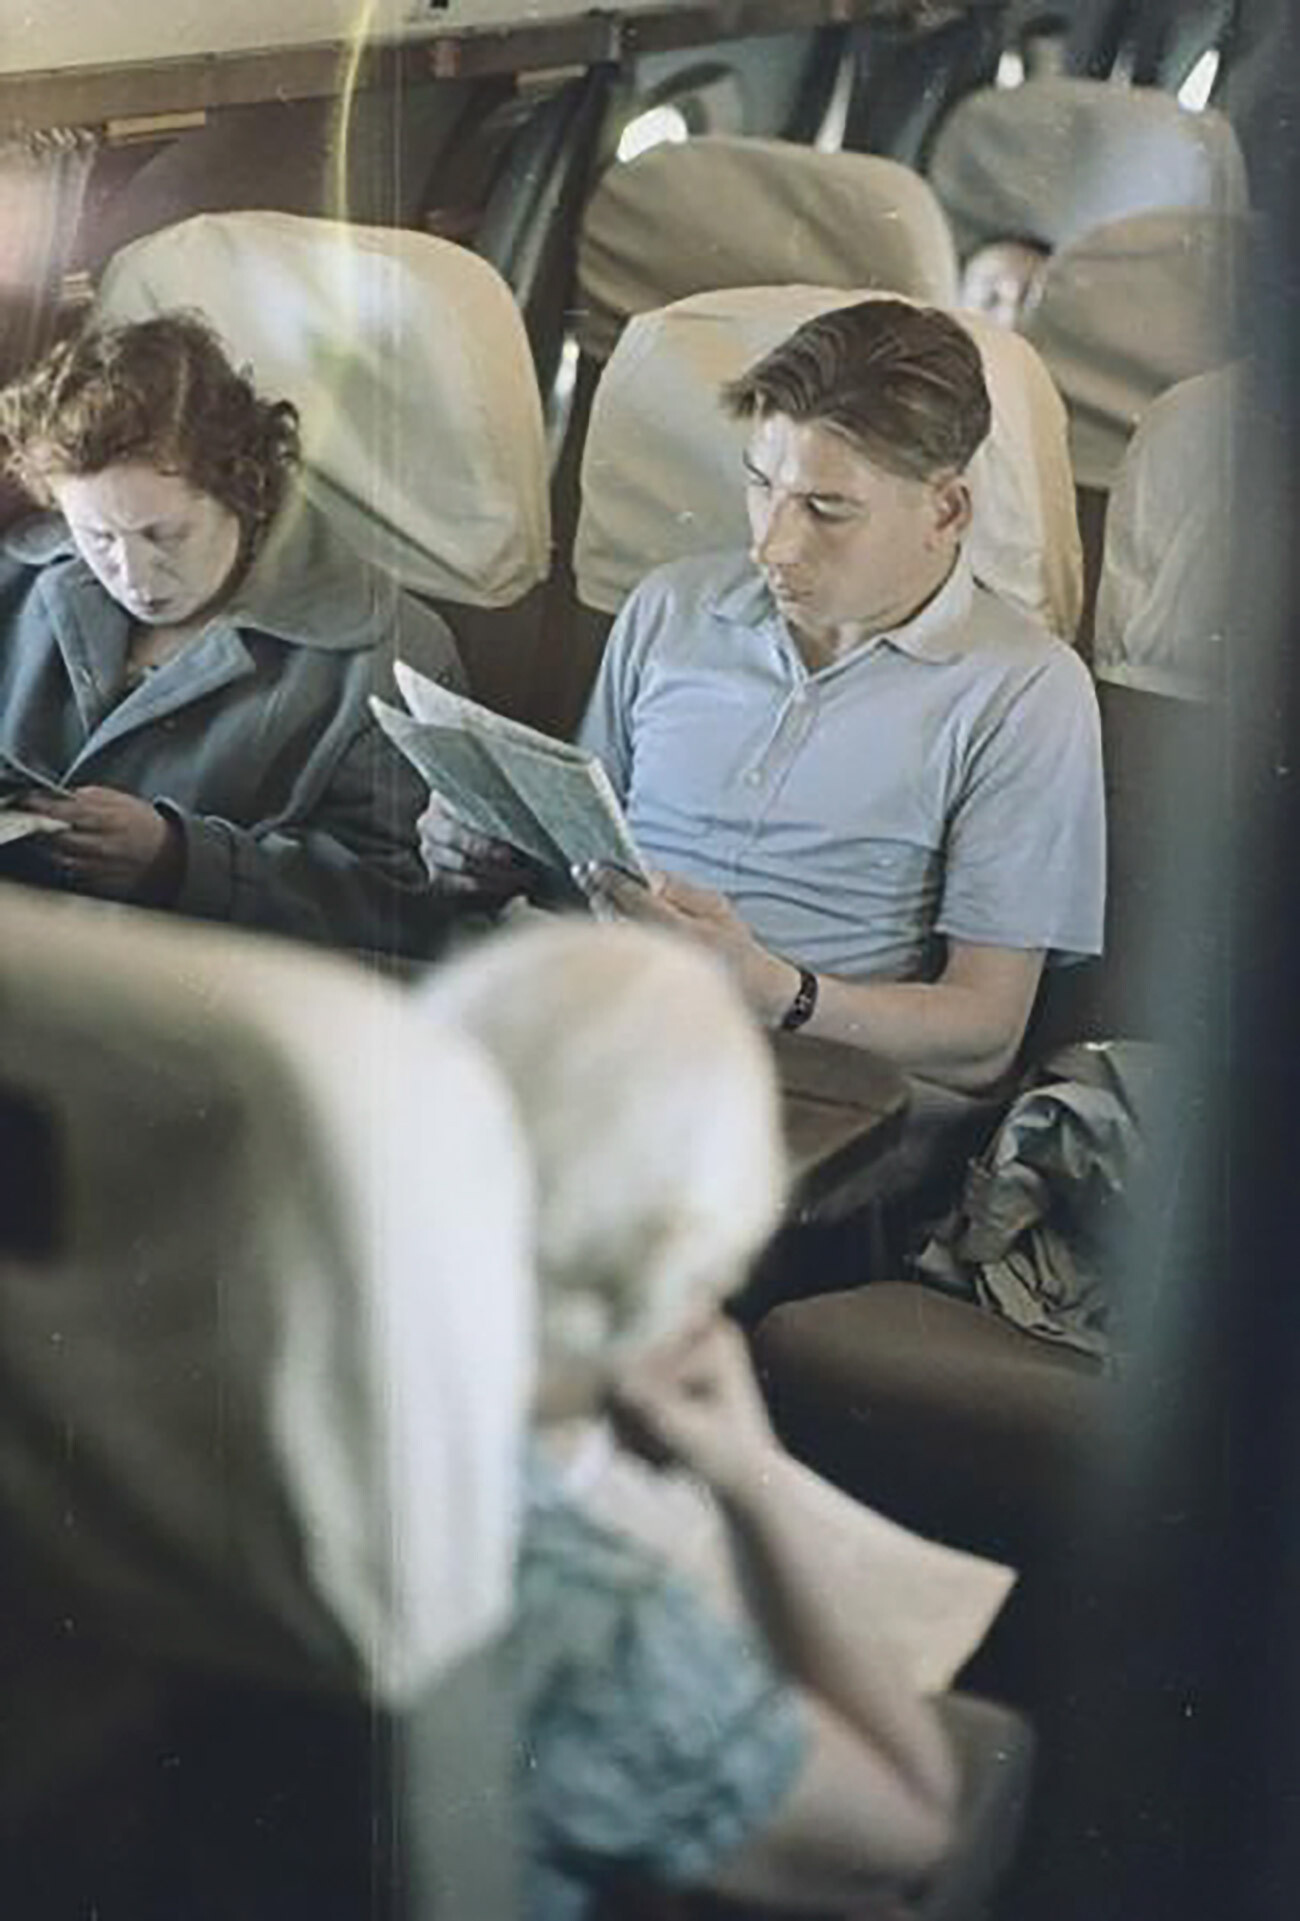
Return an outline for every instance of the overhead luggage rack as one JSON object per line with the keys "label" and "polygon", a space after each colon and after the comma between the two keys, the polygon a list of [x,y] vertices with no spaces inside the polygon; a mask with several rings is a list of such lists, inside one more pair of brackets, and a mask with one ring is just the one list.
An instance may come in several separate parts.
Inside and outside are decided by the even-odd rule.
{"label": "overhead luggage rack", "polygon": [[[482,19],[492,0],[452,0],[447,11],[412,5],[402,34],[358,44],[348,31],[355,10],[337,0],[314,0],[293,10],[293,17],[320,18],[319,36],[306,26],[291,40],[286,21],[279,27],[282,45],[256,44],[266,33],[264,8],[234,5],[226,9],[222,45],[179,52],[174,9],[158,4],[156,32],[150,25],[152,6],[132,10],[128,37],[120,15],[103,16],[103,34],[79,12],[77,32],[60,33],[56,15],[43,17],[41,31],[16,44],[9,62],[0,49],[0,120],[12,130],[85,125],[129,131],[132,121],[157,114],[194,113],[257,103],[330,97],[345,87],[400,87],[428,79],[474,78],[622,61],[634,56],[770,33],[873,21],[924,23],[935,16],[934,0],[682,0],[584,10],[576,0],[551,0],[511,15],[512,0],[499,0],[499,18]],[[945,0],[944,15],[987,11],[996,0]]]}

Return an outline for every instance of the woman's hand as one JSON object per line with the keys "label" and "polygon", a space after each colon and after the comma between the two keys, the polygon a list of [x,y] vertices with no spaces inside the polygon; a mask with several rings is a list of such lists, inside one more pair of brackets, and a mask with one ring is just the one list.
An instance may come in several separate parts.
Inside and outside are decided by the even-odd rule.
{"label": "woman's hand", "polygon": [[180,830],[148,801],[113,788],[89,785],[64,796],[42,792],[26,795],[26,804],[33,810],[67,824],[64,832],[50,838],[48,853],[52,864],[78,889],[115,899],[164,903],[173,897],[182,878],[183,844]]}
{"label": "woman's hand", "polygon": [[693,1471],[719,1495],[732,1495],[761,1475],[779,1449],[755,1378],[744,1338],[736,1326],[720,1314],[638,1359],[620,1373],[610,1400],[610,1413],[619,1434],[637,1451],[652,1459],[673,1461]]}
{"label": "woman's hand", "polygon": [[465,826],[449,806],[435,793],[417,823],[421,854],[435,890],[444,895],[471,896],[499,903],[524,890],[534,878],[533,866],[506,843],[478,833]]}

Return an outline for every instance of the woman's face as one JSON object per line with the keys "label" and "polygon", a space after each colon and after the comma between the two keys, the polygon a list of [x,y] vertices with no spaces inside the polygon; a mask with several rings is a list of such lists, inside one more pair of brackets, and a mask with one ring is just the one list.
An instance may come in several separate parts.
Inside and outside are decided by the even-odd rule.
{"label": "woman's face", "polygon": [[195,489],[179,475],[141,462],[122,462],[90,475],[53,475],[48,483],[78,550],[107,592],[136,620],[147,625],[170,626],[186,622],[218,601],[234,576],[242,545],[242,527],[235,513],[212,496]]}

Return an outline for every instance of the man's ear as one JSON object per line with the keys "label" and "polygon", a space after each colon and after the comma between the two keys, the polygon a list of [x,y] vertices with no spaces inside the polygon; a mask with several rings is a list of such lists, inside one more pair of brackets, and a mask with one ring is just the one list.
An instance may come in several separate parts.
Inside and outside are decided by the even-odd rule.
{"label": "man's ear", "polygon": [[972,505],[968,483],[962,475],[950,475],[933,483],[934,532],[946,539],[960,539],[971,525]]}

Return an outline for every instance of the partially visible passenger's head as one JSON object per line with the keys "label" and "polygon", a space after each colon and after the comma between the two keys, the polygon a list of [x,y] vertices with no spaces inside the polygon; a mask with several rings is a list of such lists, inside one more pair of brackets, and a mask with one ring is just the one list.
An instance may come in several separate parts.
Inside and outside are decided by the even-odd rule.
{"label": "partially visible passenger's head", "polygon": [[734,417],[753,421],[771,415],[832,430],[848,442],[875,467],[902,478],[925,481],[963,472],[990,429],[991,408],[978,347],[961,325],[940,310],[882,297],[816,315],[724,389],[723,404]]}
{"label": "partially visible passenger's head", "polygon": [[1043,275],[1051,250],[1032,239],[1007,237],[979,246],[963,263],[959,299],[961,307],[1000,327],[1013,331],[1032,312],[1041,292]]}
{"label": "partially visible passenger's head", "polygon": [[777,1220],[784,1166],[769,1052],[725,974],[709,956],[666,934],[628,926],[601,926],[575,918],[508,932],[441,970],[425,990],[428,1009],[471,1035],[491,1056],[514,1095],[535,1166],[543,1412],[572,1412],[628,1357],[671,1334],[734,1290]]}
{"label": "partially visible passenger's head", "polygon": [[0,443],[6,468],[33,498],[64,513],[79,551],[109,593],[145,623],[184,622],[219,597],[281,505],[298,453],[297,415],[290,402],[261,399],[246,376],[231,365],[214,333],[197,316],[175,313],[139,322],[89,329],[57,346],[38,366],[0,393]]}

